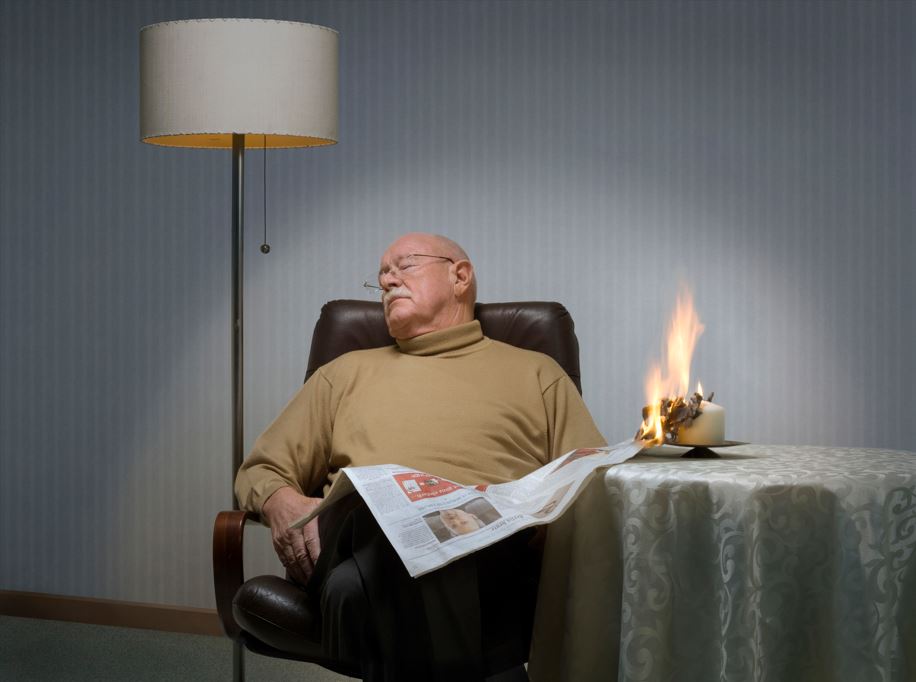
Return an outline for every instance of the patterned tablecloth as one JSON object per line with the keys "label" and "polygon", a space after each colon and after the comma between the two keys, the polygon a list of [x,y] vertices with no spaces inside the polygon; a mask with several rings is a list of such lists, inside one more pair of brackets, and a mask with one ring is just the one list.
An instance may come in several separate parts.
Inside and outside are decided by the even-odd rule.
{"label": "patterned tablecloth", "polygon": [[890,450],[748,445],[721,451],[721,460],[690,460],[642,455],[595,477],[571,510],[551,526],[547,542],[529,672],[535,682],[606,680],[789,681],[916,681],[916,453]]}

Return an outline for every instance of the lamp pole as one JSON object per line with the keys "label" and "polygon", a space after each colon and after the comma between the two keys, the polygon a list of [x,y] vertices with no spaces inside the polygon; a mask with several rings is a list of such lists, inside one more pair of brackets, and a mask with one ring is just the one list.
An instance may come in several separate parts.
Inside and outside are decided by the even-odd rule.
{"label": "lamp pole", "polygon": [[[242,465],[244,444],[243,363],[243,273],[244,171],[244,134],[232,133],[232,140],[232,264],[231,268],[232,286],[231,334],[232,378],[232,471],[237,472]],[[239,509],[238,502],[233,492],[232,497],[233,509]]]}
{"label": "lamp pole", "polygon": [[[232,472],[238,472],[243,460],[244,435],[243,366],[243,283],[244,161],[244,134],[232,133],[232,211],[231,240],[232,248],[231,283],[232,289],[231,322],[232,388],[231,392],[232,410]],[[234,638],[232,660],[234,682],[244,682],[245,676],[244,650],[239,640]],[[231,493],[232,509],[239,510],[239,504],[234,493],[234,481],[231,481]]]}

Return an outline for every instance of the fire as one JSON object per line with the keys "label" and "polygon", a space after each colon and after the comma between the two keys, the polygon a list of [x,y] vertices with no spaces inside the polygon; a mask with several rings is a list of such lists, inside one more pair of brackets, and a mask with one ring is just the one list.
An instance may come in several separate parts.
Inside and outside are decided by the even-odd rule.
{"label": "fire", "polygon": [[[666,418],[662,413],[663,402],[667,399],[673,401],[679,397],[686,397],[689,391],[691,359],[698,339],[705,329],[693,307],[693,298],[686,286],[677,297],[675,310],[668,328],[665,350],[667,363],[663,374],[660,364],[656,363],[650,368],[645,380],[646,406],[643,416],[643,422],[636,439],[646,441],[649,446],[665,442]],[[697,393],[702,397],[702,386],[698,383]]]}
{"label": "fire", "polygon": [[[669,385],[677,389],[670,397],[687,395],[689,388],[689,380],[691,360],[696,343],[704,328],[694,309],[692,295],[685,287],[677,298],[675,312],[669,325],[667,337],[667,375]],[[673,386],[676,378],[677,384]]]}
{"label": "fire", "polygon": [[647,400],[643,416],[644,420],[640,432],[647,435],[643,439],[650,437],[654,445],[664,442],[664,431],[660,413],[662,400],[665,396],[664,385],[660,366],[656,364],[648,371],[645,388]]}

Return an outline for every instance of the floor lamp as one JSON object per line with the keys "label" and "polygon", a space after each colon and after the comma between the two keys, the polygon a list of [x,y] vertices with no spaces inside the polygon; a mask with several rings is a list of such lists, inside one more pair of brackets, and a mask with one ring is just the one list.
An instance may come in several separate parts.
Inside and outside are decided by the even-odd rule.
{"label": "floor lamp", "polygon": [[[232,480],[243,459],[243,189],[245,148],[292,148],[336,144],[338,128],[338,32],[322,26],[288,21],[216,18],[165,22],[143,27],[140,31],[140,134],[142,142],[163,146],[232,150],[231,263],[232,293],[231,339],[232,371]],[[241,644],[234,642],[234,679],[244,676]],[[239,508],[232,493],[233,510]]]}

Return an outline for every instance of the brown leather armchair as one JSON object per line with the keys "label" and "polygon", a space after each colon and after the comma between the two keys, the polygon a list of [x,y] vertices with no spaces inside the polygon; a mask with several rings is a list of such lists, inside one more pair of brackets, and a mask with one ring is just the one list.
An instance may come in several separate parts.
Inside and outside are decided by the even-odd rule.
{"label": "brown leather armchair", "polygon": [[[359,672],[348,668],[343,662],[327,659],[322,655],[318,622],[308,605],[304,590],[294,583],[272,575],[256,577],[246,582],[243,573],[243,534],[246,521],[259,521],[257,514],[241,511],[225,511],[218,514],[214,528],[213,545],[214,578],[218,613],[224,630],[228,636],[246,648],[259,654],[315,663],[342,674],[359,676]],[[516,346],[541,352],[551,356],[563,367],[581,393],[578,344],[571,316],[562,304],[549,302],[476,304],[475,317],[480,321],[484,335]],[[314,329],[306,379],[320,366],[349,351],[390,345],[394,342],[388,333],[380,303],[349,300],[327,302]]]}

